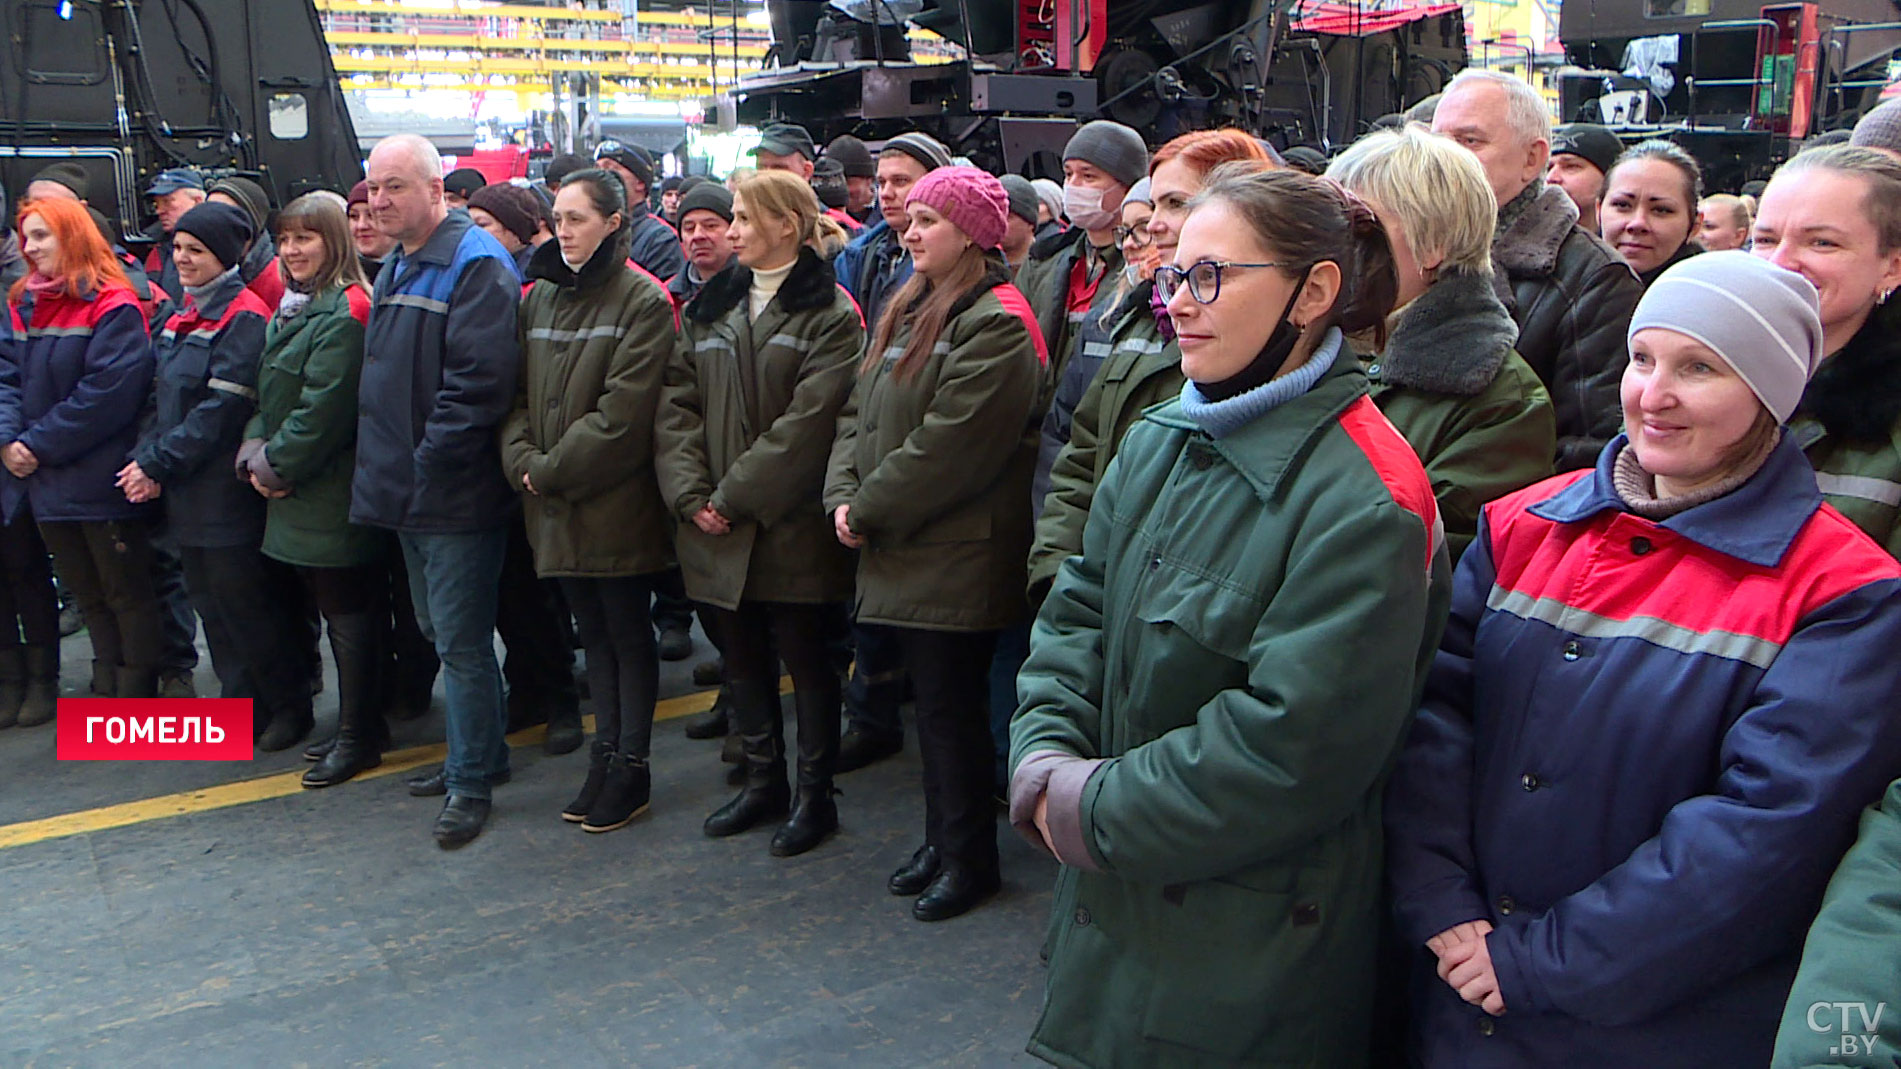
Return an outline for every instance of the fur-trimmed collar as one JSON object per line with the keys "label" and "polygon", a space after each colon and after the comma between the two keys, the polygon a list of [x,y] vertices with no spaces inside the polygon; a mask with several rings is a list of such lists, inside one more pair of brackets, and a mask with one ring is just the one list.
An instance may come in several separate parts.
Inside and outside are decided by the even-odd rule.
{"label": "fur-trimmed collar", "polygon": [[1429,392],[1467,396],[1481,394],[1495,379],[1514,345],[1519,330],[1486,276],[1467,271],[1442,271],[1437,281],[1419,297],[1398,311],[1387,345],[1377,360],[1381,382]]}
{"label": "fur-trimmed collar", "polygon": [[[780,288],[775,299],[785,312],[794,313],[821,309],[830,305],[836,290],[836,277],[831,264],[808,247],[802,247],[799,256]],[[706,283],[699,293],[685,308],[685,315],[697,323],[713,323],[747,301],[752,281],[752,271],[735,260]]]}
{"label": "fur-trimmed collar", "polygon": [[571,270],[562,256],[558,240],[548,240],[537,248],[529,260],[528,282],[545,280],[565,288],[592,289],[602,284],[625,266],[628,245],[627,228],[603,240],[578,271]]}
{"label": "fur-trimmed collar", "polygon": [[1878,306],[1864,325],[1843,348],[1823,361],[1805,390],[1797,411],[1817,419],[1830,436],[1860,442],[1887,442],[1901,418],[1901,300]]}
{"label": "fur-trimmed collar", "polygon": [[1496,267],[1509,275],[1519,277],[1542,277],[1555,272],[1560,249],[1580,217],[1576,206],[1561,187],[1545,184],[1541,178],[1535,181],[1500,209],[1498,229],[1493,242],[1493,258]]}

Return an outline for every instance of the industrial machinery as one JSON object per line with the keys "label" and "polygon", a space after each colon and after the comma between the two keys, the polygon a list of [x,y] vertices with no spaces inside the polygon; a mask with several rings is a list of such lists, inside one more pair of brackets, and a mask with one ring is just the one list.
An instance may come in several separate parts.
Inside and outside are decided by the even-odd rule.
{"label": "industrial machinery", "polygon": [[1572,67],[1559,73],[1560,118],[1611,124],[1627,141],[1655,135],[1679,142],[1702,162],[1711,188],[1737,188],[1745,180],[1764,177],[1805,140],[1829,130],[1849,127],[1878,100],[1901,44],[1901,10],[1893,0],[1831,0],[1763,5],[1757,0],[1596,0],[1564,6],[1559,29]]}
{"label": "industrial machinery", "polygon": [[315,11],[308,0],[0,0],[7,46],[0,50],[0,180],[17,197],[31,176],[55,160],[71,160],[86,168],[91,202],[132,238],[139,233],[145,186],[160,169],[190,165],[212,174],[237,173],[259,179],[281,203],[312,188],[346,190],[362,177],[361,157]]}
{"label": "industrial machinery", "polygon": [[[1049,175],[1076,121],[1102,117],[1129,124],[1155,144],[1190,129],[1239,126],[1281,147],[1307,143],[1328,149],[1351,140],[1381,115],[1403,108],[1436,91],[1466,63],[1464,23],[1458,4],[1416,4],[1377,8],[1330,2],[1301,6],[1298,0],[1128,0],[866,0],[829,4],[812,0],[768,0],[775,39],[768,70],[741,79],[728,100],[731,116],[741,122],[797,121],[822,141],[848,131],[871,142],[910,128],[924,129],[987,170]],[[891,31],[906,17],[959,46],[962,56],[948,63],[913,63]]]}

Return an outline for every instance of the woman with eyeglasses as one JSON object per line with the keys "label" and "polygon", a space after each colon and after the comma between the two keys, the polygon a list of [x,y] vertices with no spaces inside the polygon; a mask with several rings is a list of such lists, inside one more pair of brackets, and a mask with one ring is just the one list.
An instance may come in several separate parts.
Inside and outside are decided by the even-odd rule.
{"label": "woman with eyeglasses", "polygon": [[[1051,463],[1046,492],[1038,495],[1039,516],[1029,563],[1029,582],[1033,603],[1039,603],[1063,560],[1081,551],[1084,524],[1094,493],[1127,432],[1145,409],[1178,395],[1184,382],[1166,311],[1154,297],[1152,283],[1144,282],[1134,288],[1139,301],[1125,303],[1113,316],[1107,353],[1074,407],[1065,441]],[[1262,170],[1274,165],[1258,140],[1237,129],[1190,132],[1169,142],[1154,154],[1149,180],[1146,256],[1156,265],[1172,260],[1187,201],[1201,188],[1205,176],[1218,165],[1242,163]],[[1126,234],[1125,249],[1141,239],[1134,234]]]}
{"label": "woman with eyeglasses", "polygon": [[893,895],[915,896],[912,915],[921,922],[948,919],[974,908],[1001,888],[993,795],[994,761],[986,711],[986,679],[998,633],[1027,617],[1023,565],[1030,535],[1029,492],[1047,351],[1030,305],[1014,287],[998,249],[1006,228],[1007,196],[996,178],[974,167],[950,166],[930,171],[908,191],[905,242],[916,272],[893,296],[881,314],[837,428],[823,500],[842,544],[858,550],[856,619],[889,629],[913,682],[925,800],[925,841],[886,883]]}
{"label": "woman with eyeglasses", "polygon": [[1513,349],[1518,329],[1493,287],[1491,241],[1496,215],[1495,199],[1478,159],[1454,142],[1418,127],[1367,134],[1334,160],[1326,175],[1365,200],[1381,221],[1394,249],[1399,281],[1399,307],[1387,323],[1354,343],[1366,346],[1371,395],[1383,413],[1414,446],[1432,481],[1454,564],[1475,535],[1482,505],[1551,475],[1556,446],[1555,412],[1541,380]]}
{"label": "woman with eyeglasses", "polygon": [[1431,486],[1412,449],[1379,412],[1343,335],[1378,327],[1392,310],[1397,286],[1390,244],[1372,212],[1332,183],[1297,172],[1221,168],[1187,205],[1172,257],[1155,275],[1177,333],[1186,382],[1178,399],[1146,413],[1129,433],[1095,503],[1081,555],[1064,561],[1035,625],[1012,733],[1011,822],[1061,863],[1050,926],[1047,1001],[1029,1050],[1058,1064],[1263,1063],[1364,1066],[1381,903],[1380,786],[1417,698],[1444,617],[1447,567]]}

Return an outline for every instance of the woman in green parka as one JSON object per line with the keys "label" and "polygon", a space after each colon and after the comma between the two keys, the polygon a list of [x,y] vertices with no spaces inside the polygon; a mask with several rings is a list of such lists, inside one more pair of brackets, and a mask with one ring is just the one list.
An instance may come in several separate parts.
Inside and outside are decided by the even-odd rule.
{"label": "woman in green parka", "polygon": [[1491,247],[1497,204],[1478,159],[1449,139],[1410,127],[1370,133],[1335,159],[1326,174],[1363,199],[1382,222],[1393,249],[1400,289],[1387,340],[1366,360],[1372,399],[1415,449],[1432,483],[1454,565],[1476,534],[1480,508],[1488,502],[1551,475],[1556,446],[1555,414],[1542,381],[1513,349],[1518,328],[1492,286]]}
{"label": "woman in green parka", "polygon": [[1187,383],[1177,400],[1147,412],[1129,434],[1090,511],[1081,555],[1065,560],[1034,627],[1012,734],[1011,822],[1061,862],[1050,924],[1046,1001],[1028,1050],[1057,1065],[1262,1064],[1347,1069],[1365,1064],[1381,896],[1380,786],[1414,708],[1447,611],[1447,563],[1430,485],[1412,449],[1373,404],[1342,331],[1382,330],[1397,289],[1390,249],[1377,219],[1330,182],[1293,171],[1216,173],[1193,202],[1172,261],[1155,276],[1177,331]]}
{"label": "woman in green parka", "polygon": [[654,459],[654,426],[661,386],[675,336],[672,306],[661,283],[628,265],[628,198],[620,179],[601,169],[589,169],[566,176],[555,202],[556,237],[534,253],[518,320],[523,360],[515,407],[501,429],[505,477],[522,491],[525,528],[539,576],[560,579],[585,652],[597,728],[584,785],[560,815],[591,833],[623,827],[648,808],[651,788],[649,757],[658,683],[658,650],[650,614],[654,580],[671,562],[671,520],[660,499]]}
{"label": "woman in green parka", "polygon": [[[662,495],[680,522],[676,543],[689,597],[713,609],[744,756],[746,779],[742,792],[706,819],[705,833],[722,838],[791,812],[769,845],[774,856],[793,856],[811,850],[838,827],[833,793],[842,693],[824,638],[853,589],[853,556],[836,538],[823,512],[821,496],[832,438],[863,349],[865,331],[858,312],[817,250],[822,209],[808,183],[785,171],[764,171],[739,183],[729,235],[738,261],[710,280],[683,312],[681,336],[667,374],[657,437]],[[796,799],[787,785],[777,660],[793,678],[798,740]]]}
{"label": "woman in green parka", "polygon": [[339,731],[318,763],[302,777],[305,788],[336,786],[379,764],[389,733],[378,703],[381,670],[391,642],[386,533],[349,523],[357,425],[357,398],[370,296],[350,236],[345,206],[332,194],[317,191],[292,201],[278,216],[277,246],[285,293],[268,326],[258,376],[258,409],[246,429],[238,458],[239,474],[268,500],[262,553],[296,568],[325,622],[338,676]]}
{"label": "woman in green parka", "polygon": [[[1067,443],[1057,456],[1050,473],[1050,488],[1037,518],[1028,578],[1032,602],[1039,605],[1063,560],[1081,551],[1084,525],[1095,491],[1127,432],[1146,409],[1174,398],[1183,387],[1180,353],[1161,303],[1146,299],[1139,308],[1128,311],[1112,329],[1110,351],[1074,410]],[[1219,165],[1244,163],[1265,170],[1274,164],[1258,139],[1239,129],[1192,131],[1166,143],[1152,156],[1149,194],[1153,208],[1148,224],[1151,242],[1163,265],[1172,262],[1188,200],[1200,189],[1208,172]],[[1146,282],[1139,291],[1152,295],[1153,285]]]}
{"label": "woman in green parka", "polygon": [[1033,313],[996,251],[1006,228],[1007,196],[996,178],[974,167],[943,167],[921,178],[908,193],[905,241],[916,273],[885,305],[838,427],[824,499],[839,541],[859,552],[855,612],[860,625],[888,627],[913,680],[926,809],[926,842],[887,881],[893,895],[914,896],[913,917],[935,922],[965,913],[1000,889],[994,793],[994,747],[988,727],[987,676],[999,631],[1027,617],[1024,564],[1031,534],[1029,491],[1041,418],[1042,383],[1047,354]]}

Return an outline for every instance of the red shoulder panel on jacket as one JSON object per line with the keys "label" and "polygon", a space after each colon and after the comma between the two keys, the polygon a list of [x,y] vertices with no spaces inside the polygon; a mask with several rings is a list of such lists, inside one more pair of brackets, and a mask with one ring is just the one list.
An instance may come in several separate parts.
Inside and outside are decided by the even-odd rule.
{"label": "red shoulder panel on jacket", "polygon": [[353,285],[345,288],[345,295],[350,315],[361,325],[367,326],[372,306],[372,300],[363,287]]}
{"label": "red shoulder panel on jacket", "polygon": [[1040,363],[1047,366],[1049,362],[1049,353],[1036,316],[1027,299],[1012,283],[1003,283],[994,288],[993,292],[1006,311],[1016,316],[1022,321],[1032,337]]}
{"label": "red shoulder panel on jacket", "polygon": [[847,299],[858,316],[862,328],[869,329],[861,306],[852,293],[841,283],[835,283],[838,289]]}
{"label": "red shoulder panel on jacket", "polygon": [[1419,517],[1427,533],[1426,566],[1430,569],[1432,557],[1443,540],[1443,528],[1430,483],[1413,448],[1385,417],[1369,397],[1362,395],[1341,413],[1339,421],[1342,428],[1365,456],[1397,505]]}

